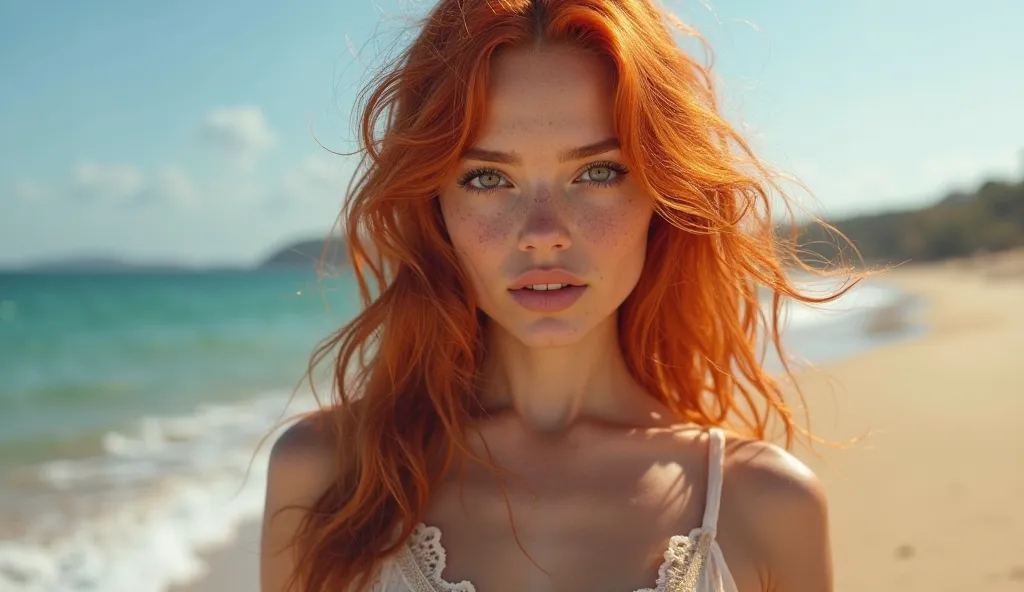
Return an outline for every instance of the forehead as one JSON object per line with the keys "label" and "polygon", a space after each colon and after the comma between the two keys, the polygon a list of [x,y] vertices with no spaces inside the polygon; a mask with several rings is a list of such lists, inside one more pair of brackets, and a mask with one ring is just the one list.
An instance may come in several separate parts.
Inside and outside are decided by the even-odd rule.
{"label": "forehead", "polygon": [[599,55],[568,47],[538,48],[514,48],[503,51],[495,57],[492,67],[487,110],[480,132],[480,143],[499,149],[521,140],[537,141],[544,138],[582,145],[614,135],[613,112],[614,83],[610,63]]}

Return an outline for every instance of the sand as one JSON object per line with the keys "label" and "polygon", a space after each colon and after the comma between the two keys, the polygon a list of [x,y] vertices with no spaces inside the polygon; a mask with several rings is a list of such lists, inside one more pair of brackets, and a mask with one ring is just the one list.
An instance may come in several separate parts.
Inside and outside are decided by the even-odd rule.
{"label": "sand", "polygon": [[[834,440],[865,436],[848,448],[824,446],[794,451],[816,471],[829,492],[837,591],[1024,591],[1024,431],[1020,430],[1024,407],[1024,254],[1010,257],[904,268],[888,273],[884,279],[922,297],[926,306],[921,319],[928,327],[922,336],[878,348],[803,374],[800,379],[811,411],[811,428],[817,435]],[[177,592],[247,591],[257,589],[258,526],[243,530],[235,547],[210,555],[211,573],[208,579]]]}
{"label": "sand", "polygon": [[813,413],[811,430],[824,437],[840,439],[867,433],[862,441],[845,450],[817,446],[815,456],[804,451],[799,454],[818,473],[830,495],[837,591],[910,591],[1024,590],[1024,433],[1020,430],[1024,401],[1024,273],[1005,273],[1005,265],[971,264],[957,263],[892,271],[886,279],[925,298],[928,331],[920,338],[863,353],[800,378]]}
{"label": "sand", "polygon": [[191,585],[172,588],[172,592],[257,592],[259,588],[259,565],[260,523],[252,523],[244,526],[238,534],[235,541],[230,547],[218,550],[204,558],[210,568],[207,577]]}

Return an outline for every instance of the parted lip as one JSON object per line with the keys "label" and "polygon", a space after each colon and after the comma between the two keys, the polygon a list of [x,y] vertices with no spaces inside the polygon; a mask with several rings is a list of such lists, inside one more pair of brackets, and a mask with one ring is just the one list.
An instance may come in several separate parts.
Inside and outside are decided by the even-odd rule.
{"label": "parted lip", "polygon": [[575,286],[585,286],[585,282],[576,276],[562,269],[535,269],[527,272],[517,278],[508,290],[517,290],[522,289],[528,286],[539,284],[567,284]]}

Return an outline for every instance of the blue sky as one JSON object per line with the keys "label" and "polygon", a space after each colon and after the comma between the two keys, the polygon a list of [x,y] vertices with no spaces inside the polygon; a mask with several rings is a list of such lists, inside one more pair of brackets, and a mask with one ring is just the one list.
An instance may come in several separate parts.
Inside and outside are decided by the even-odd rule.
{"label": "blue sky", "polygon": [[[0,266],[63,256],[119,255],[139,261],[172,260],[198,264],[251,263],[291,239],[322,235],[334,222],[353,163],[325,152],[314,139],[337,151],[351,150],[350,111],[357,87],[409,24],[403,15],[421,13],[426,4],[395,0],[178,0],[174,2],[5,0],[0,9]],[[698,0],[666,0],[665,5],[700,28],[713,44],[726,111],[770,162],[799,176],[815,193],[825,214],[835,215],[923,204],[954,187],[970,188],[986,177],[1019,178],[1024,172],[1024,46],[1020,34],[1024,3],[1017,0],[897,0],[736,0],[713,2],[714,13]]]}

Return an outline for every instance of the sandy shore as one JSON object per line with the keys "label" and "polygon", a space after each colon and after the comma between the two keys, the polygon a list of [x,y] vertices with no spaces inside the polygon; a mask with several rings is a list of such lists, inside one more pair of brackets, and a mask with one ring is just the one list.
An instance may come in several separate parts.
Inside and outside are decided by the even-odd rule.
{"label": "sandy shore", "polygon": [[922,338],[867,352],[801,377],[812,414],[812,430],[827,438],[844,439],[867,432],[864,440],[845,450],[816,448],[817,455],[799,454],[815,469],[830,493],[837,591],[910,591],[1024,590],[1024,433],[1020,429],[1024,408],[1024,276],[1001,262],[998,266],[955,263],[894,271],[886,278],[909,292],[924,296],[927,304],[924,320],[930,328]]}
{"label": "sandy shore", "polygon": [[239,533],[234,544],[227,548],[216,551],[205,558],[210,568],[207,578],[188,586],[174,587],[171,592],[259,592],[258,562],[260,538],[260,523],[253,523],[243,527]]}
{"label": "sandy shore", "polygon": [[[929,326],[923,337],[879,348],[805,374],[801,382],[812,413],[812,431],[825,438],[840,440],[867,434],[847,450],[820,445],[814,452],[796,451],[819,475],[830,492],[837,590],[886,592],[991,590],[995,591],[1024,590],[1024,431],[1020,431],[1024,402],[1024,265],[953,264],[908,268],[889,273],[885,278],[928,302],[923,319]],[[175,592],[257,591],[258,526],[243,530],[236,546],[210,556],[211,572],[207,580]]]}

